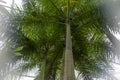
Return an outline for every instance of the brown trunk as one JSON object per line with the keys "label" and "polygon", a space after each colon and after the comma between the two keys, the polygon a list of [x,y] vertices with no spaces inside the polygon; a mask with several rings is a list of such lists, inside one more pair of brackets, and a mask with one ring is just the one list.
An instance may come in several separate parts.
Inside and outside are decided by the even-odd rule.
{"label": "brown trunk", "polygon": [[72,48],[72,44],[71,35],[70,28],[70,24],[68,24],[70,23],[66,24],[67,29],[66,34],[66,48],[65,55],[65,59],[64,63],[65,61],[64,68],[63,80],[75,80],[74,67],[73,57]]}
{"label": "brown trunk", "polygon": [[52,80],[56,80],[56,69],[54,69],[52,77]]}
{"label": "brown trunk", "polygon": [[41,80],[45,80],[45,76],[46,68],[46,56],[45,58],[41,65],[41,74],[40,77],[41,75]]}
{"label": "brown trunk", "polygon": [[43,56],[43,61],[41,65],[41,72],[40,79],[42,80],[46,80],[47,76],[46,78],[46,69],[47,59],[47,55],[48,49],[49,48],[45,47],[45,52]]}
{"label": "brown trunk", "polygon": [[75,80],[74,67],[73,55],[72,50],[72,43],[71,36],[70,23],[70,0],[68,0],[67,3],[67,9],[66,22],[66,47],[64,61],[65,59],[64,64],[65,62],[64,67],[63,80]]}
{"label": "brown trunk", "polygon": [[65,62],[64,57],[64,53],[63,55],[63,59],[61,71],[60,80],[63,80],[63,78],[64,74],[63,76],[64,70],[64,60]]}

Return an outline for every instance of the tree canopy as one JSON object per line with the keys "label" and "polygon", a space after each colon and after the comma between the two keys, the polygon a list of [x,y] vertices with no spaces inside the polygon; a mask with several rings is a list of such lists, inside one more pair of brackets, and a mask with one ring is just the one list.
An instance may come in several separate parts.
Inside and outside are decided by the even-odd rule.
{"label": "tree canopy", "polygon": [[14,38],[11,38],[11,42],[15,40],[14,47],[14,51],[16,52],[10,53],[15,56],[17,57],[13,58],[14,62],[22,60],[23,64],[21,65],[22,71],[27,71],[32,69],[37,66],[39,68],[38,75],[39,76],[36,76],[35,80],[56,80],[54,79],[62,80],[64,72],[63,73],[65,47],[66,33],[66,19],[67,9],[69,9],[69,18],[71,27],[71,31],[72,45],[73,51],[74,69],[78,71],[81,73],[84,80],[92,80],[95,78],[104,78],[113,80],[113,75],[109,74],[109,70],[112,69],[109,63],[110,60],[113,59],[114,55],[113,50],[110,44],[115,44],[113,39],[117,40],[114,36],[110,31],[111,30],[116,31],[116,29],[109,27],[106,25],[107,21],[104,15],[102,5],[96,0],[90,1],[92,0],[70,0],[70,6],[68,6],[67,1],[68,0],[59,0],[61,1],[55,0],[24,0],[24,2],[23,9],[15,13],[19,14],[13,18],[11,24],[12,24],[11,33],[14,32]]}

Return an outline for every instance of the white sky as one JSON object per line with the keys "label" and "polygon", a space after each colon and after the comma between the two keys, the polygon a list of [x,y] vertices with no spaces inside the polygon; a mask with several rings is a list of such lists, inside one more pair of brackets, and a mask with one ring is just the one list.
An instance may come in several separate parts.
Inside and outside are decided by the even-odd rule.
{"label": "white sky", "polygon": [[[12,6],[12,0],[2,0],[6,2],[6,5],[10,6],[11,4]],[[14,0],[15,2],[15,4],[20,5],[22,1],[23,0]]]}
{"label": "white sky", "polygon": [[[113,64],[115,71],[112,72],[113,76],[114,74],[115,76],[118,80],[120,80],[120,65]],[[11,6],[12,2],[12,0],[2,0],[6,2],[6,4],[4,5]],[[33,78],[25,77],[23,77],[19,80],[33,80]],[[15,3],[18,5],[20,5],[22,0],[15,0]],[[33,71],[28,74],[30,76],[34,76],[35,74],[34,75],[35,71]],[[120,35],[117,35],[118,39],[120,39]],[[115,1],[117,0],[113,0]]]}

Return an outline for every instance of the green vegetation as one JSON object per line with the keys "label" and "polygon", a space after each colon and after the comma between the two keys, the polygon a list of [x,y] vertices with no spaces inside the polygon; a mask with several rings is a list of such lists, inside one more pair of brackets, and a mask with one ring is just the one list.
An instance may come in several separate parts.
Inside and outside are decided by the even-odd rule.
{"label": "green vegetation", "polygon": [[103,16],[102,7],[104,5],[96,0],[42,0],[24,0],[24,2],[23,9],[14,12],[14,10],[13,9],[13,13],[15,13],[14,17],[11,22],[12,26],[11,29],[13,30],[14,36],[11,40],[10,42],[15,41],[15,42],[16,43],[11,43],[12,46],[14,44],[14,50],[11,54],[15,56],[16,57],[12,58],[13,62],[21,61],[21,59],[24,63],[20,66],[20,69],[25,72],[29,71],[37,66],[39,70],[35,80],[76,80],[74,70],[76,70],[81,74],[84,79],[85,80],[92,80],[95,78],[101,78],[106,79],[113,80],[113,76],[109,74],[109,70],[112,69],[110,65],[110,61],[115,55],[112,53],[111,44],[115,45],[114,39],[115,40],[117,40],[110,31],[116,31],[116,30],[112,28],[107,26],[107,20],[104,19],[104,14]]}

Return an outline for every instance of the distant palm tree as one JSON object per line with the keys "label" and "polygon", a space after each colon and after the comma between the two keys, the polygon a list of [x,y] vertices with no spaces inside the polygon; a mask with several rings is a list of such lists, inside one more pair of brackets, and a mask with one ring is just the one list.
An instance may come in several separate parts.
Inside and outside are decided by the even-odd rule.
{"label": "distant palm tree", "polygon": [[[16,19],[12,16],[15,15],[13,16],[17,15],[16,16],[18,15],[13,13],[12,12],[13,9],[15,13],[15,11],[12,7],[8,6],[5,5],[6,2],[2,1],[0,1],[0,3],[3,3],[1,4],[0,5],[0,39],[1,43],[0,50],[0,65],[1,63],[0,68],[0,76],[1,80],[6,80],[4,79],[10,80],[11,80],[11,79],[13,76],[13,74],[16,79],[16,67],[17,69],[16,65],[14,65],[16,62],[17,58],[14,53],[16,51],[14,51],[16,47],[15,46],[19,47],[18,46],[18,42],[16,42],[20,39],[16,36],[19,34],[15,32],[18,32],[16,26],[17,25],[18,27],[18,25],[15,21],[13,26],[12,23],[13,25],[13,21],[10,21],[14,19],[12,18]],[[11,9],[11,11],[7,9],[7,8]],[[12,35],[17,34],[14,36]],[[14,39],[17,38],[16,40]]]}

